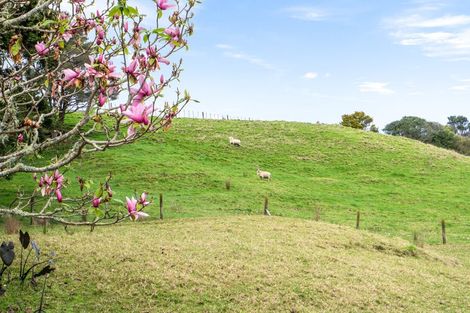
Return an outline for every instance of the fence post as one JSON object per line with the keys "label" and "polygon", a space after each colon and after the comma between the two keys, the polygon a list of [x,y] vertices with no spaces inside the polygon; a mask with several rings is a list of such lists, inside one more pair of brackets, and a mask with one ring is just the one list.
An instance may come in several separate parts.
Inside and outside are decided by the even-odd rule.
{"label": "fence post", "polygon": [[423,241],[423,239],[418,231],[414,231],[413,234],[413,242],[415,246],[423,248],[422,247],[424,246]]}
{"label": "fence post", "polygon": [[264,215],[268,216],[272,216],[271,215],[269,211],[269,200],[267,196],[265,196],[264,207]]}
{"label": "fence post", "polygon": [[163,195],[164,194],[160,193],[159,198],[160,215],[160,220],[163,220]]}
{"label": "fence post", "polygon": [[321,211],[320,207],[316,207],[315,210],[315,221],[320,221],[320,212],[321,214],[320,210]]}
{"label": "fence post", "polygon": [[[33,213],[34,211],[34,205],[35,195],[33,194],[30,200],[30,212]],[[31,217],[30,221],[30,225],[33,225],[33,217]]]}
{"label": "fence post", "polygon": [[441,221],[442,235],[442,243],[445,244],[447,243],[446,232],[446,227],[445,220],[443,220]]}
{"label": "fence post", "polygon": [[358,209],[356,219],[356,229],[359,229],[360,227],[360,212]]}

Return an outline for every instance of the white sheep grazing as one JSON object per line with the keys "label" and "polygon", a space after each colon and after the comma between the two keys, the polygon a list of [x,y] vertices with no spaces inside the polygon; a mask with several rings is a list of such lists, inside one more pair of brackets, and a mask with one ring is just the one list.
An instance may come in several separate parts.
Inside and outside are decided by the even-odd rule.
{"label": "white sheep grazing", "polygon": [[232,138],[234,137],[229,137],[229,141],[231,145],[240,146],[241,146],[241,141],[238,139]]}
{"label": "white sheep grazing", "polygon": [[257,174],[260,178],[261,179],[265,179],[270,180],[272,175],[271,174],[271,173],[266,171],[262,171],[259,169],[257,169]]}

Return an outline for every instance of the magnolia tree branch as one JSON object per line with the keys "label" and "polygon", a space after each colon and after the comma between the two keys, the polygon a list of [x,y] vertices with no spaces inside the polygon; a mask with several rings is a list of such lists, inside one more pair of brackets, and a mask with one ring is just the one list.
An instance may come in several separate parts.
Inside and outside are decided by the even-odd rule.
{"label": "magnolia tree branch", "polygon": [[[30,18],[35,14],[48,8],[48,6],[52,4],[54,2],[58,2],[55,0],[49,0],[45,1],[39,1],[35,7],[19,16],[15,18],[10,18],[6,17],[0,18],[0,27],[4,28],[13,27],[26,20]],[[25,2],[27,3],[29,1],[17,1],[20,2]]]}
{"label": "magnolia tree branch", "polygon": [[[78,181],[82,195],[77,199],[65,199],[61,196],[68,184],[61,170],[80,155],[133,143],[148,134],[168,129],[180,110],[192,100],[188,92],[176,89],[174,101],[170,101],[162,94],[179,82],[183,61],[171,61],[179,51],[188,47],[186,38],[192,34],[194,28],[190,23],[196,0],[155,0],[155,21],[140,13],[131,0],[106,1],[106,5],[98,10],[92,9],[93,1],[83,0],[40,0],[34,5],[28,0],[12,2],[0,0],[0,28],[11,30],[8,45],[0,46],[0,180],[19,173],[33,173],[37,183],[36,189],[30,192],[30,197],[39,195],[45,200],[41,208],[36,201],[25,201],[18,198],[14,207],[4,208],[0,206],[0,215],[9,214],[53,220],[66,225],[105,225],[117,223],[127,217],[134,219],[147,215],[141,211],[149,204],[144,193],[137,199],[132,197],[116,205],[110,186],[110,177],[98,186],[89,186],[82,177]],[[76,220],[91,213],[95,216],[90,221]],[[127,207],[127,213],[115,211],[116,207]],[[44,156],[39,164],[36,155]],[[39,38],[36,42],[29,42],[32,37]],[[23,198],[26,191],[20,191]],[[96,187],[95,193],[89,190]],[[155,24],[148,28],[149,22]]]}

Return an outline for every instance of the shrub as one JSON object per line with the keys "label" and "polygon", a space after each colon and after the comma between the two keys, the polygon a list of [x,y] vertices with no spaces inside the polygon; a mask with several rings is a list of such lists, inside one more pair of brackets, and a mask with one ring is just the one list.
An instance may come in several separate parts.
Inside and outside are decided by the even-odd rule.
{"label": "shrub", "polygon": [[372,124],[373,120],[373,118],[361,111],[356,111],[355,113],[342,115],[342,119],[341,124],[342,126],[365,130],[378,131],[377,127],[376,126]]}
{"label": "shrub", "polygon": [[455,149],[458,152],[465,155],[470,156],[470,137],[456,136]]}

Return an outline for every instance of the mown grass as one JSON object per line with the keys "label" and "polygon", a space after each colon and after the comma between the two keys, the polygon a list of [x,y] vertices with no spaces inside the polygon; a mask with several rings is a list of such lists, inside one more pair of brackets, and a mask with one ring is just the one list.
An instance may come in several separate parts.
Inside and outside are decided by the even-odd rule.
{"label": "mown grass", "polygon": [[[159,193],[163,193],[165,202],[165,218],[220,216],[244,214],[260,214],[265,195],[269,196],[271,213],[275,215],[311,219],[315,214],[316,208],[321,208],[321,219],[328,222],[354,226],[356,211],[360,210],[362,218],[361,227],[378,233],[410,239],[415,231],[428,243],[440,242],[440,219],[446,219],[449,242],[470,242],[470,159],[455,153],[410,140],[327,125],[281,122],[260,122],[178,119],[170,132],[157,134],[137,144],[103,152],[76,161],[65,175],[72,181],[79,175],[97,182],[105,177],[110,169],[114,173],[113,188],[121,199],[127,195],[145,190],[157,198]],[[4,204],[9,202],[16,188],[28,188],[33,184],[30,175],[16,175],[12,180],[0,182],[0,201]],[[257,166],[273,173],[273,180],[268,182],[259,180],[256,175]],[[240,138],[243,144],[240,148],[229,146],[227,137],[231,135]],[[148,212],[154,217],[158,217],[158,208],[155,204]],[[78,184],[72,184],[65,194],[74,194]],[[231,190],[226,190],[225,183],[230,178]]]}
{"label": "mown grass", "polygon": [[[58,256],[56,272],[50,277],[46,297],[46,312],[398,312],[464,312],[470,310],[469,271],[458,259],[441,256],[429,247],[422,249],[411,246],[409,242],[385,237],[364,231],[357,231],[347,227],[299,219],[274,217],[239,216],[195,219],[183,219],[120,225],[115,227],[100,228],[91,233],[84,229],[75,229],[72,234],[65,234],[61,228],[52,229],[48,235],[34,232],[33,237],[39,242],[43,251],[55,250]],[[6,311],[8,306],[24,309],[39,302],[39,293],[29,293],[29,286],[25,286],[22,293],[11,287],[0,300],[0,311]]]}

